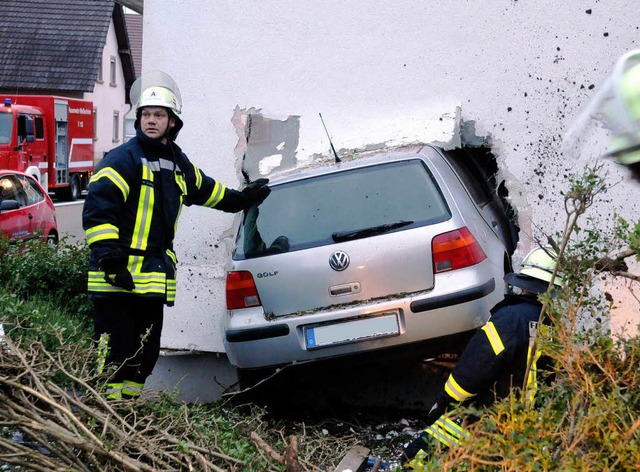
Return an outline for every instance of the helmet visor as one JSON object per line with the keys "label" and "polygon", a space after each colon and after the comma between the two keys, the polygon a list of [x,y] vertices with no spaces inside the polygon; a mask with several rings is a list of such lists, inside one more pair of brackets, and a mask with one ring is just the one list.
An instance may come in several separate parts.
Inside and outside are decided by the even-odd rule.
{"label": "helmet visor", "polygon": [[170,108],[177,114],[181,114],[182,102],[181,94],[175,81],[167,74],[161,71],[155,70],[147,72],[133,83],[130,92],[131,103],[135,104],[136,111],[140,105],[140,100],[144,93],[144,91],[154,87],[160,87],[169,90],[175,96],[176,106]]}
{"label": "helmet visor", "polygon": [[584,109],[571,124],[563,139],[563,150],[566,156],[587,161],[600,157],[615,157],[623,163],[627,164],[640,161],[640,50],[634,50],[623,55],[616,63],[612,71]]}

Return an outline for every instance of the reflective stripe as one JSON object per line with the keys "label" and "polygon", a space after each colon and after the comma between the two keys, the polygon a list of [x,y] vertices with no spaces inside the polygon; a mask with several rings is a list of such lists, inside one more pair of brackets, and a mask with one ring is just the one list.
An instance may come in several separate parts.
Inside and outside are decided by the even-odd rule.
{"label": "reflective stripe", "polygon": [[226,190],[225,186],[217,182],[216,182],[213,190],[211,195],[208,200],[204,204],[204,206],[211,208],[215,207],[223,198]]}
{"label": "reflective stripe", "polygon": [[130,190],[126,180],[121,177],[113,168],[109,167],[105,167],[93,175],[90,180],[90,184],[102,178],[106,178],[112,182],[115,186],[119,188],[122,194],[125,201],[127,200]]}
{"label": "reflective stripe", "polygon": [[183,174],[174,173],[174,179],[176,183],[180,189],[183,195],[187,195],[188,191],[186,181]]}
{"label": "reflective stripe", "polygon": [[505,348],[499,335],[493,323],[494,322],[487,322],[482,328],[486,335],[492,347],[495,354],[496,355],[500,354]]}
{"label": "reflective stripe", "polygon": [[175,300],[176,293],[177,287],[176,279],[167,279],[166,292],[166,297],[168,302],[174,302]]}
{"label": "reflective stripe", "polygon": [[199,168],[194,165],[193,167],[196,178],[196,182],[195,183],[197,188],[200,189],[203,181],[202,174]]}
{"label": "reflective stripe", "polygon": [[176,255],[174,251],[170,249],[168,249],[167,248],[166,253],[173,262],[175,264],[177,264],[177,259]]}
{"label": "reflective stripe", "polygon": [[527,398],[526,398],[528,406],[532,406],[538,388],[537,383],[537,362],[541,355],[541,351],[537,349],[534,357],[532,362],[531,360],[532,348],[533,347],[529,347],[528,349],[527,362],[527,366],[531,361],[531,365],[528,376],[527,380],[526,385]]}
{"label": "reflective stripe", "polygon": [[103,224],[92,227],[86,230],[87,244],[91,245],[91,244],[99,241],[115,239],[119,238],[119,228],[109,223]]}
{"label": "reflective stripe", "polygon": [[139,397],[144,386],[144,383],[139,383],[131,381],[125,380],[123,383],[122,394],[127,395],[131,397]]}
{"label": "reflective stripe", "polygon": [[100,337],[98,342],[97,353],[97,373],[102,374],[106,363],[106,359],[108,355],[109,345],[109,333],[102,333]]}
{"label": "reflective stripe", "polygon": [[433,424],[424,430],[425,432],[432,436],[443,444],[450,447],[459,444],[462,439],[466,439],[469,437],[469,433],[462,428],[456,421],[445,417],[441,417]]}
{"label": "reflective stripe", "polygon": [[445,391],[449,396],[457,401],[462,401],[467,399],[477,394],[471,393],[465,390],[457,383],[452,374],[450,374],[445,385]]}
{"label": "reflective stripe", "polygon": [[143,164],[148,166],[153,172],[159,172],[163,169],[173,172],[180,169],[172,160],[161,158],[157,160],[149,161],[145,158],[141,157]]}
{"label": "reflective stripe", "polygon": [[426,470],[424,463],[428,455],[426,451],[420,449],[416,454],[413,459],[402,465],[406,468],[418,471]]}
{"label": "reflective stripe", "polygon": [[128,291],[120,287],[113,286],[104,280],[104,272],[100,271],[89,271],[88,276],[88,291],[96,293],[104,293],[113,292],[143,294],[155,294],[164,295],[170,291],[175,295],[176,279],[166,279],[166,274],[161,272],[139,273],[131,273],[135,286],[134,290]]}
{"label": "reflective stripe", "polygon": [[121,399],[122,397],[123,384],[121,383],[109,383],[108,385],[107,383],[106,395],[107,399]]}
{"label": "reflective stripe", "polygon": [[133,249],[146,250],[153,213],[154,199],[154,189],[153,184],[154,176],[148,161],[142,157],[142,182],[140,194],[132,238],[131,247]]}

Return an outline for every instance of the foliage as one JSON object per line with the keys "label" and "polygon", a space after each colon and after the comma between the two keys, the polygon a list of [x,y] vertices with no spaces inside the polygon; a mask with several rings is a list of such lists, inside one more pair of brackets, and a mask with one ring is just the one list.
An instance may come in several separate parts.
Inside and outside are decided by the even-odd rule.
{"label": "foliage", "polygon": [[69,312],[89,316],[90,306],[87,295],[87,275],[89,256],[89,251],[87,245],[67,244],[63,238],[58,246],[52,246],[40,240],[32,240],[23,247],[8,244],[6,240],[0,241],[0,285],[6,293],[12,293],[23,299],[34,297],[41,297],[61,307],[65,307]]}
{"label": "foliage", "polygon": [[[106,401],[100,393],[109,373],[96,376],[86,289],[87,248],[74,246],[53,248],[32,243],[24,249],[0,247],[0,319],[8,338],[0,348],[0,465],[17,464],[27,470],[224,470],[235,471],[332,470],[351,446],[362,442],[362,435],[347,431],[340,437],[326,435],[322,426],[276,421],[256,406],[231,407],[225,404],[185,404],[173,392],[159,393],[149,392],[137,401]],[[555,382],[538,388],[536,408],[530,408],[518,392],[481,414],[481,420],[470,426],[471,437],[459,447],[435,454],[426,465],[426,470],[454,470],[459,471],[640,470],[640,337],[613,338],[605,323],[613,304],[595,288],[603,271],[638,281],[627,269],[623,259],[638,255],[640,227],[617,216],[611,231],[605,231],[595,219],[581,220],[606,187],[597,167],[570,179],[570,188],[565,194],[566,223],[562,233],[540,239],[541,244],[553,244],[561,255],[559,266],[564,276],[563,290],[542,296],[546,313],[554,322],[551,331],[539,333],[539,348],[554,361]],[[293,456],[300,467],[296,468],[287,461]],[[460,413],[479,413],[461,408]]]}
{"label": "foliage", "polygon": [[[433,455],[424,470],[489,471],[611,470],[634,471],[640,468],[640,371],[640,339],[639,335],[615,338],[609,331],[606,323],[613,304],[596,289],[600,274],[605,271],[638,280],[623,270],[623,259],[638,254],[638,226],[618,218],[612,232],[607,232],[591,220],[585,229],[577,221],[606,189],[603,179],[597,176],[601,169],[587,169],[584,175],[570,178],[570,190],[565,194],[567,218],[564,231],[555,238],[547,237],[545,242],[554,245],[560,255],[556,270],[563,273],[563,289],[542,296],[545,315],[553,321],[551,330],[539,332],[537,348],[553,359],[555,382],[539,387],[536,397],[536,408],[530,408],[519,390],[485,412],[481,421],[469,426],[470,438],[458,447]],[[470,409],[460,408],[459,414],[473,413]]]}

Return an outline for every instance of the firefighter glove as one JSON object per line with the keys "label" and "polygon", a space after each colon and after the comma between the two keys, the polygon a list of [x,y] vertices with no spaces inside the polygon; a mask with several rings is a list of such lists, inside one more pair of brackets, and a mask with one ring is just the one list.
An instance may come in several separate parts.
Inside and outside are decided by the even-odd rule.
{"label": "firefighter glove", "polygon": [[403,453],[399,459],[399,462],[405,467],[414,468],[416,461],[422,461],[427,456],[427,452],[431,449],[429,445],[430,437],[425,431],[421,431],[410,443],[404,446]]}
{"label": "firefighter glove", "polygon": [[249,184],[242,190],[242,194],[246,197],[249,205],[258,205],[264,201],[272,190],[267,186],[269,180],[265,178],[260,178]]}
{"label": "firefighter glove", "polygon": [[135,285],[131,275],[127,268],[127,262],[128,258],[126,253],[122,249],[118,248],[109,252],[99,259],[98,263],[100,268],[105,272],[104,279],[110,284],[117,287],[120,287],[128,291],[135,289]]}

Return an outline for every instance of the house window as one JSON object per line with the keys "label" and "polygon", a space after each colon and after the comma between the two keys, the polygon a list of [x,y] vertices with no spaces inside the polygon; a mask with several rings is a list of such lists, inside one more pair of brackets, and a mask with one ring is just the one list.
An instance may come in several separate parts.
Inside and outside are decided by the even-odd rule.
{"label": "house window", "polygon": [[103,59],[101,55],[100,60],[100,61],[98,69],[97,82],[99,83],[103,83]]}
{"label": "house window", "polygon": [[112,133],[113,139],[112,137],[113,142],[118,142],[119,140],[119,111],[114,111],[113,116],[113,126]]}
{"label": "house window", "polygon": [[115,87],[116,85],[117,87],[116,78],[116,60],[115,56],[111,56],[110,61],[110,85]]}
{"label": "house window", "polygon": [[98,139],[97,133],[98,125],[98,116],[97,107],[93,107],[93,139],[96,140]]}

